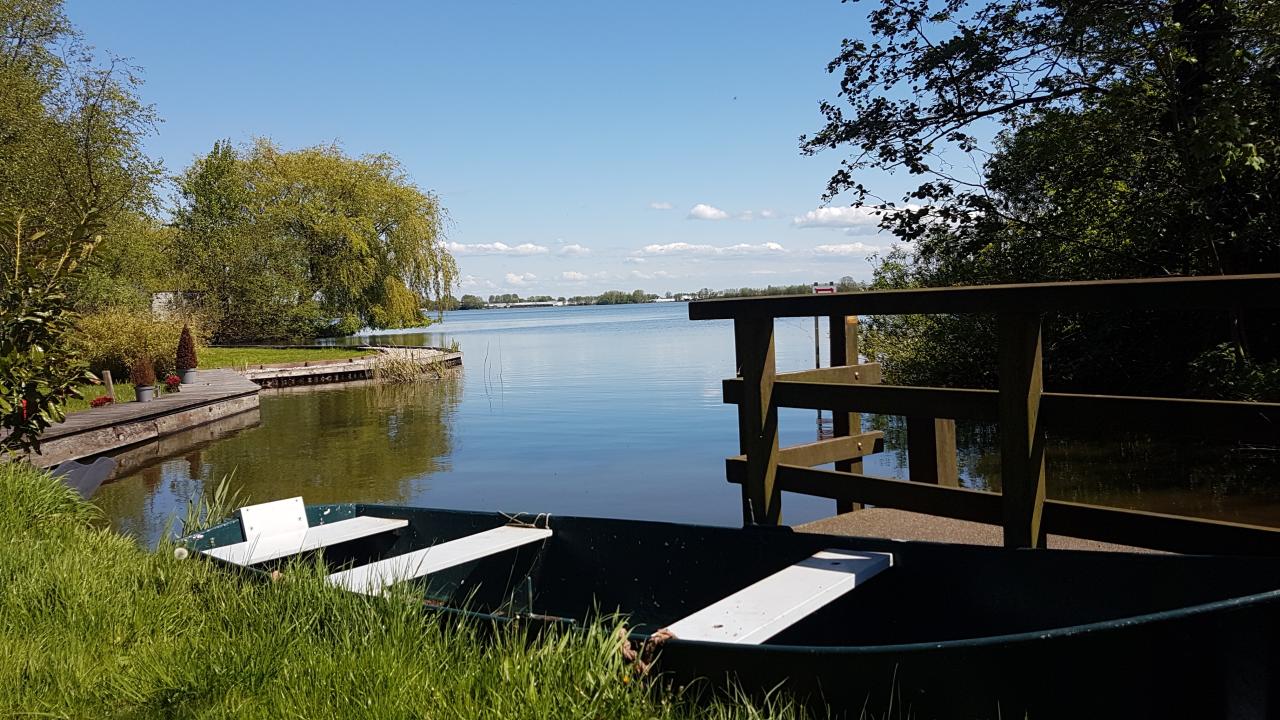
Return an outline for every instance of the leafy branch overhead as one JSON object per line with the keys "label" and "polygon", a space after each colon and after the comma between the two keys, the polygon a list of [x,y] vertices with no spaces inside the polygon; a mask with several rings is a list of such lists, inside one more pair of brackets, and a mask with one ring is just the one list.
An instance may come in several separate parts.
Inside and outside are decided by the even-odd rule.
{"label": "leafy branch overhead", "polygon": [[[867,38],[846,40],[828,69],[841,80],[836,98],[820,104],[824,125],[801,141],[804,153],[838,150],[845,154],[826,187],[825,199],[880,208],[881,226],[905,242],[878,265],[877,281],[882,287],[924,286],[1180,275],[1280,272],[1280,34],[1280,4],[1270,0],[944,0],[880,0],[867,3]],[[1168,350],[1126,378],[1158,395],[1197,384],[1198,359],[1235,357],[1241,368],[1218,368],[1229,375],[1280,359],[1280,328],[1272,318],[1236,315],[1171,322],[1113,314],[1106,323],[1077,317],[1053,319],[1048,338],[1055,347],[1054,381],[1097,390],[1126,383],[1109,358],[1150,355],[1134,338]],[[872,343],[894,381],[980,383],[990,381],[991,365],[981,355],[992,339],[983,324],[967,318],[879,319],[867,325]],[[904,173],[919,179],[898,198],[884,198],[872,192],[878,173]],[[969,348],[964,352],[925,357],[927,347]]]}
{"label": "leafy branch overhead", "polygon": [[[1145,275],[1197,271],[1238,272],[1245,257],[1207,257],[1245,223],[1227,218],[1272,209],[1275,199],[1277,68],[1280,9],[1264,0],[1181,0],[1150,2],[1087,0],[995,0],[978,4],[961,0],[883,0],[868,11],[869,40],[846,40],[828,69],[840,77],[838,100],[820,103],[826,125],[801,141],[806,154],[834,148],[849,150],[825,189],[828,201],[849,194],[853,202],[892,208],[899,202],[875,196],[867,184],[869,171],[905,171],[923,178],[901,201],[907,206],[885,214],[885,225],[909,241],[923,236],[935,220],[967,226],[1013,222],[1028,231],[1070,237],[1041,218],[1082,209],[1061,197],[1082,175],[1111,185],[1111,195],[1152,193],[1173,216],[1159,228],[1193,232],[1193,261],[1165,251],[1153,259],[1124,248],[1108,247]],[[1049,163],[1041,169],[1027,168],[1027,136]],[[1096,203],[1090,216],[1106,209]]]}

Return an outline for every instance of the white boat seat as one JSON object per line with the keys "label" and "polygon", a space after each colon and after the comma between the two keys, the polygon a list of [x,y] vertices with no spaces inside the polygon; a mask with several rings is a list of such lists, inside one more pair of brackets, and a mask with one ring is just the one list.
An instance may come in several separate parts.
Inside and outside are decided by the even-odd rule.
{"label": "white boat seat", "polygon": [[551,529],[517,526],[504,526],[435,545],[431,547],[332,574],[327,579],[332,584],[356,592],[369,595],[380,595],[392,584],[420,577],[548,538],[552,535]]}
{"label": "white boat seat", "polygon": [[837,549],[826,549],[759,581],[670,625],[665,630],[677,639],[743,644],[760,644],[838,598],[892,565],[893,554]]}
{"label": "white boat seat", "polygon": [[242,507],[239,514],[246,540],[236,544],[205,550],[205,554],[240,565],[251,565],[386,532],[408,526],[408,520],[359,516],[312,527],[307,526],[305,506],[301,497]]}

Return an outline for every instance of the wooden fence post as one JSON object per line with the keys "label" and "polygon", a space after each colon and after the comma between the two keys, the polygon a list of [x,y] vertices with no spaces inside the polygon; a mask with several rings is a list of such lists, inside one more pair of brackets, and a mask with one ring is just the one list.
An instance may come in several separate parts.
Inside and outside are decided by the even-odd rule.
{"label": "wooden fence post", "polygon": [[[858,316],[829,316],[830,367],[835,367],[858,364]],[[861,413],[849,413],[833,412],[833,436],[838,437],[861,433]],[[863,473],[863,461],[859,458],[854,460],[839,461],[835,463],[834,469],[841,472]],[[843,500],[836,500],[837,514],[862,509],[862,504]]]}
{"label": "wooden fence post", "polygon": [[116,402],[116,395],[111,371],[107,370],[104,370],[102,376],[103,381],[106,387],[107,395],[111,398],[112,402]]}
{"label": "wooden fence post", "polygon": [[958,488],[958,462],[954,420],[925,417],[907,417],[907,447],[909,480],[916,482],[922,482]]}
{"label": "wooden fence post", "polygon": [[773,318],[739,318],[734,320],[735,346],[739,375],[743,379],[744,400],[738,406],[740,452],[746,456],[747,465],[746,478],[743,484],[744,524],[777,524],[781,521],[780,492],[775,483],[779,449],[777,408],[772,402],[772,392],[776,373]]}
{"label": "wooden fence post", "polygon": [[1041,524],[1045,495],[1044,433],[1039,422],[1040,401],[1043,393],[1041,319],[1037,313],[999,313],[999,433],[1001,453],[1004,535],[1005,547],[1043,547]]}

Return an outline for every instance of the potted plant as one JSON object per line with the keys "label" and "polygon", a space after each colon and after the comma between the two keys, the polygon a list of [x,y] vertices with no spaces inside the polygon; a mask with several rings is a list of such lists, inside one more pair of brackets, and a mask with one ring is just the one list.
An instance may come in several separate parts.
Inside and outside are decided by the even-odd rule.
{"label": "potted plant", "polygon": [[156,377],[152,360],[149,356],[143,355],[135,359],[131,368],[130,376],[135,388],[137,402],[150,402],[154,397]]}
{"label": "potted plant", "polygon": [[197,355],[194,340],[189,325],[184,325],[177,348],[176,359],[176,367],[182,384],[192,384],[196,382]]}

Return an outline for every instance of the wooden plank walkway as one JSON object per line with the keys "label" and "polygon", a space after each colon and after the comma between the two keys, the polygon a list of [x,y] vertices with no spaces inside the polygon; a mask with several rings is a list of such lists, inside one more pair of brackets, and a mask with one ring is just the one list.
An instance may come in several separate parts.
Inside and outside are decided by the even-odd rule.
{"label": "wooden plank walkway", "polygon": [[42,452],[30,458],[32,463],[40,467],[49,467],[68,460],[83,458],[164,436],[257,407],[259,386],[232,370],[199,370],[196,383],[182,386],[181,391],[164,395],[149,403],[126,402],[69,414],[65,421],[47,429],[41,436]]}
{"label": "wooden plank walkway", "polygon": [[375,366],[381,358],[388,355],[412,360],[424,366],[439,363],[446,367],[456,367],[462,364],[462,353],[445,351],[433,348],[417,348],[375,347],[379,354],[347,359],[301,362],[248,366],[238,370],[243,376],[264,387],[277,387],[304,384],[316,384],[373,378]]}
{"label": "wooden plank walkway", "polygon": [[[834,516],[795,526],[796,531],[846,536],[977,545],[998,546],[1003,545],[1003,535],[1001,526],[953,519],[887,508],[867,508]],[[1058,549],[1151,553],[1155,550],[1051,534],[1047,537],[1047,547]]]}

